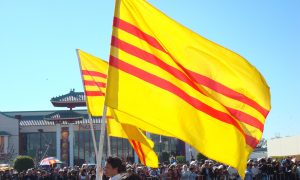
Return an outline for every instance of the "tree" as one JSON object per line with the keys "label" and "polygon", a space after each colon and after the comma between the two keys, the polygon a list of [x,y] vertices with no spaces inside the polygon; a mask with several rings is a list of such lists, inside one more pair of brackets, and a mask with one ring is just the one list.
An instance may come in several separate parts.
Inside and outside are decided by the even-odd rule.
{"label": "tree", "polygon": [[164,162],[168,162],[169,164],[169,160],[170,154],[167,152],[162,152],[161,157],[162,155],[162,161]]}
{"label": "tree", "polygon": [[178,163],[182,163],[180,164],[186,163],[185,156],[176,156],[176,162]]}
{"label": "tree", "polygon": [[[0,162],[4,163],[11,164],[11,163],[16,155],[18,154],[16,153],[13,145],[9,145],[11,146],[8,146],[6,150],[7,150],[6,153],[0,153]],[[0,145],[0,152],[5,152],[4,149],[4,144]]]}
{"label": "tree", "polygon": [[26,170],[34,167],[34,163],[33,159],[29,156],[18,156],[15,160],[14,165],[14,169],[15,169],[19,172],[21,172],[25,170],[26,172]]}
{"label": "tree", "polygon": [[197,160],[199,161],[208,159],[207,158],[207,157],[200,153],[197,154]]}

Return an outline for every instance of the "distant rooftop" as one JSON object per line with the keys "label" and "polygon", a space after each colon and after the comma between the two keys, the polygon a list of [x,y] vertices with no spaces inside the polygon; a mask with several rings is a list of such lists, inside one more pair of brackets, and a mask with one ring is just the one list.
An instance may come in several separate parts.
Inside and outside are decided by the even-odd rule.
{"label": "distant rooftop", "polygon": [[69,93],[64,95],[59,96],[51,98],[51,100],[50,100],[53,105],[53,106],[58,107],[66,107],[71,109],[77,107],[85,107],[86,105],[86,100],[84,92],[75,92],[75,89],[71,89]]}
{"label": "distant rooftop", "polygon": [[[64,118],[70,118],[70,121],[61,121],[60,120],[61,124],[65,125],[69,122],[76,124],[88,124],[89,122],[88,113],[87,115],[87,110],[72,110],[72,112],[67,112],[71,110],[59,111],[52,110],[54,111],[25,111],[5,112],[1,112],[4,114],[9,117],[18,119],[21,127],[24,126],[54,126],[56,122],[55,119],[59,117]],[[92,117],[92,120],[94,124],[99,124],[101,120],[100,121],[100,117]],[[72,119],[71,115],[74,115],[73,120],[75,121],[72,121]]]}
{"label": "distant rooftop", "polygon": [[[88,114],[86,109],[72,110],[72,108],[79,107],[85,107],[86,105],[85,99],[86,100],[84,92],[76,92],[72,88],[69,93],[61,96],[54,97],[50,100],[52,104],[56,107],[66,107],[71,109],[69,110],[62,110],[54,111],[56,110],[36,111],[23,111],[1,112],[1,113],[6,116],[17,119],[19,120],[20,126],[52,126],[57,123],[66,124],[70,123],[79,124],[89,124],[89,119]],[[92,117],[93,124],[99,124],[101,120],[100,121],[100,117]]]}
{"label": "distant rooftop", "polygon": [[44,117],[44,120],[50,121],[54,121],[56,123],[61,123],[65,121],[68,122],[74,122],[82,120],[83,118],[82,114],[77,113],[71,110],[66,110],[62,111],[57,111],[53,113],[49,114]]}

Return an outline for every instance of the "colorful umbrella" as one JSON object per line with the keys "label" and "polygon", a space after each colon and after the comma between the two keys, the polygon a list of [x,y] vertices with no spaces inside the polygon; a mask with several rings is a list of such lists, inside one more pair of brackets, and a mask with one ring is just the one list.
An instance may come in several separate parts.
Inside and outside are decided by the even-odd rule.
{"label": "colorful umbrella", "polygon": [[41,159],[40,165],[49,165],[58,164],[62,163],[62,162],[54,157],[48,157],[46,158],[42,160]]}

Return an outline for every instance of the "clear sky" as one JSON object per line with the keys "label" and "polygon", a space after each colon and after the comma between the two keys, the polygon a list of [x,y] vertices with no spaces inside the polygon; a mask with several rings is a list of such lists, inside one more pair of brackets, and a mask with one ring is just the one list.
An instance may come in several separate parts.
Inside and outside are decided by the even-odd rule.
{"label": "clear sky", "polygon": [[[0,111],[27,111],[61,109],[54,108],[50,102],[52,97],[68,93],[73,87],[77,91],[83,91],[78,62],[75,49],[79,48],[103,59],[108,59],[114,8],[114,0],[87,0],[83,1],[57,0],[30,0],[22,1],[0,0]],[[298,79],[300,75],[299,67],[300,63],[300,1],[294,0],[268,0],[264,1],[258,0],[245,1],[229,0],[224,1],[214,0],[209,1],[195,0],[149,0],[150,3],[177,21],[203,36],[236,52],[244,57],[262,73],[271,88],[272,108],[265,125],[264,137],[268,139],[276,135],[285,136],[300,135],[299,95],[300,83]]]}

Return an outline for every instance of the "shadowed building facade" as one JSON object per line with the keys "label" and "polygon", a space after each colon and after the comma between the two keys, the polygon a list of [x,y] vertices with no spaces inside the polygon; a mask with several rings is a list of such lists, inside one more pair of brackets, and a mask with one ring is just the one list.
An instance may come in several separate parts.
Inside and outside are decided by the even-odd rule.
{"label": "shadowed building facade", "polygon": [[[5,121],[16,122],[12,125],[16,131],[12,133],[17,134],[12,142],[17,150],[15,154],[28,155],[34,158],[37,163],[44,157],[53,156],[61,160],[69,166],[80,165],[83,163],[95,163],[95,155],[87,110],[85,109],[74,110],[74,108],[86,106],[84,93],[71,90],[69,93],[61,96],[55,97],[50,100],[54,107],[60,107],[66,110],[32,111],[25,111],[3,112],[1,117],[0,115],[0,122]],[[162,136],[151,134],[151,138],[155,143],[155,151],[159,154],[163,152],[173,153],[175,155],[185,155],[188,146],[186,144],[179,140]],[[110,137],[111,145],[111,152],[113,156],[118,156],[125,160],[137,161],[137,157],[134,152],[127,139]],[[99,142],[101,117],[92,117],[96,138],[96,142]],[[107,158],[107,137],[105,137],[104,148],[104,158]],[[13,139],[9,130],[3,139]],[[0,133],[2,130],[0,127]],[[189,160],[189,154],[187,158]]]}

